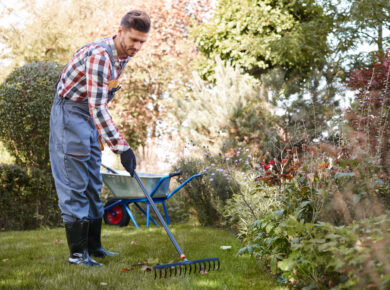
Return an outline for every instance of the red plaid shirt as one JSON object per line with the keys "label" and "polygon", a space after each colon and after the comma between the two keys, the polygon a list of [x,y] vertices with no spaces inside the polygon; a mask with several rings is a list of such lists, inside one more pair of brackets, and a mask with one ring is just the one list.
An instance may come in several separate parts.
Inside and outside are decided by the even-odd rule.
{"label": "red plaid shirt", "polygon": [[[88,98],[89,110],[98,131],[113,152],[120,154],[130,148],[125,139],[119,134],[118,129],[113,122],[112,118],[108,111],[108,92],[110,79],[116,80],[119,78],[121,70],[131,58],[119,59],[114,42],[113,37],[107,37],[97,42],[101,42],[105,41],[111,49],[114,57],[114,64],[111,63],[110,57],[104,48],[93,43],[87,45],[75,53],[70,61],[63,70],[57,88],[58,95],[72,100],[76,102],[80,102]],[[115,75],[111,79],[111,74]]]}

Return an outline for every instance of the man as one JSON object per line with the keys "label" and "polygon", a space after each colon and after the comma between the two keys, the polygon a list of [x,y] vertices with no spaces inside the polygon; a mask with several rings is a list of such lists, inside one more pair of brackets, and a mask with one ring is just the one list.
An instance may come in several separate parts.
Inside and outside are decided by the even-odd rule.
{"label": "man", "polygon": [[147,39],[150,28],[150,18],[144,11],[134,10],[127,13],[122,19],[118,30],[118,34],[84,46],[75,53],[71,60],[64,68],[56,86],[57,92],[52,108],[50,122],[50,156],[53,176],[55,181],[61,215],[65,225],[67,239],[70,252],[69,263],[90,266],[102,266],[89,256],[103,257],[117,255],[105,250],[101,244],[101,228],[104,209],[99,196],[102,185],[102,178],[100,173],[102,144],[101,139],[105,141],[113,152],[120,155],[122,165],[133,176],[136,165],[136,159],[134,153],[126,141],[119,133],[107,109],[107,105],[118,89],[118,78],[128,62],[141,48]]}

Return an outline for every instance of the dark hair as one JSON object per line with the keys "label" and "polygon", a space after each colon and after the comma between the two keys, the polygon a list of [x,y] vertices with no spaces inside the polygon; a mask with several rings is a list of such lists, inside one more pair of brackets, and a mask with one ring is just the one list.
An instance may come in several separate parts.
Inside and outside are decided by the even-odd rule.
{"label": "dark hair", "polygon": [[127,29],[133,28],[136,30],[147,33],[149,32],[151,22],[149,17],[148,14],[143,11],[139,10],[132,10],[122,17],[120,25],[124,28]]}

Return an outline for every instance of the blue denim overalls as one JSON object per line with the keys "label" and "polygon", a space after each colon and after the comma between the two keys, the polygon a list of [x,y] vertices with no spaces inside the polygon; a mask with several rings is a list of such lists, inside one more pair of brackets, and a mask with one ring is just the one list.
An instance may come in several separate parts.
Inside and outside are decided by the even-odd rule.
{"label": "blue denim overalls", "polygon": [[[51,109],[50,123],[50,134],[49,145],[51,166],[56,188],[61,215],[64,223],[76,222],[76,220],[87,221],[102,218],[104,212],[103,205],[99,197],[102,185],[102,178],[100,173],[101,159],[101,149],[99,141],[99,135],[93,120],[89,113],[88,98],[79,103],[74,101],[59,97],[57,92]],[[112,64],[114,64],[114,58],[110,47],[105,42],[97,42],[97,44],[105,49],[110,56]],[[108,102],[112,99],[119,87],[109,90],[108,95]],[[111,74],[112,81],[115,74]],[[125,65],[123,65],[120,75]]]}

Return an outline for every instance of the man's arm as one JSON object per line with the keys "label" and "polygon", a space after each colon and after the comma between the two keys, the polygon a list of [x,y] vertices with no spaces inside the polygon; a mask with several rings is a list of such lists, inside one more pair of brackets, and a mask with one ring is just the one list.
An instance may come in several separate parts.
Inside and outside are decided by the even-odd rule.
{"label": "man's arm", "polygon": [[86,74],[87,90],[90,114],[93,118],[94,122],[99,133],[104,139],[111,150],[115,153],[120,154],[130,149],[130,147],[124,138],[119,133],[118,129],[115,125],[108,111],[107,105],[108,95],[108,82],[110,79],[112,67],[109,56],[105,52],[101,53],[97,48],[97,53],[93,54],[86,59]]}

